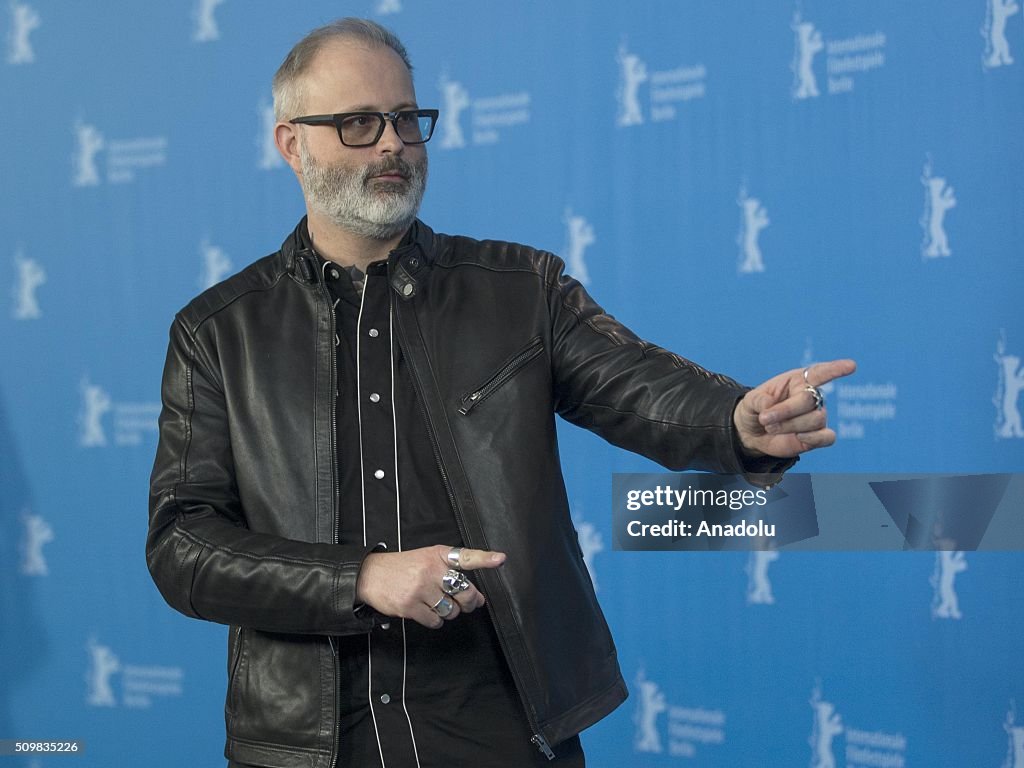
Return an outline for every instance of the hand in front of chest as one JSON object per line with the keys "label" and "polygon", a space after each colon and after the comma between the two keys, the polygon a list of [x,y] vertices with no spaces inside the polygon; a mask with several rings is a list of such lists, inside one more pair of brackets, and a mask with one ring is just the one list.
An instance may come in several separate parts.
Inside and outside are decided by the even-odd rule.
{"label": "hand in front of chest", "polygon": [[437,545],[408,551],[372,553],[365,558],[356,585],[356,600],[367,604],[383,615],[411,619],[429,628],[437,629],[464,612],[468,613],[484,605],[485,597],[470,581],[462,576],[461,571],[500,567],[505,561],[505,553],[465,548],[457,549],[458,570],[454,570],[449,558],[453,551],[451,546]]}

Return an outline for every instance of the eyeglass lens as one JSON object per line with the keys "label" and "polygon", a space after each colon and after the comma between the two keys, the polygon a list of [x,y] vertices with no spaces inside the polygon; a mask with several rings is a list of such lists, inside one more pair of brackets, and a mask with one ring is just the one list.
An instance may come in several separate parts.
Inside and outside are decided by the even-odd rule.
{"label": "eyeglass lens", "polygon": [[[377,113],[363,113],[346,116],[340,124],[342,142],[351,146],[374,144],[383,133],[385,116]],[[403,111],[398,113],[394,121],[396,132],[402,141],[408,143],[422,143],[430,134],[433,120],[431,115],[415,111]]]}

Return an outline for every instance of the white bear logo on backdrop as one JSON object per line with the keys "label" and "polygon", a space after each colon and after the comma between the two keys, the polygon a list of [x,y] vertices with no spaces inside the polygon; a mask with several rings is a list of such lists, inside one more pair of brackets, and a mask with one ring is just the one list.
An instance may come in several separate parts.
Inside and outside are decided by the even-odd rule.
{"label": "white bear logo on backdrop", "polygon": [[211,245],[208,239],[204,237],[200,244],[200,252],[202,260],[202,264],[199,281],[199,287],[204,290],[223,280],[231,272],[232,262],[219,246]]}
{"label": "white bear logo on backdrop", "polygon": [[95,186],[100,184],[100,176],[96,161],[96,154],[104,148],[105,142],[102,134],[92,125],[77,120],[74,125],[77,147],[73,160],[74,170],[73,185],[77,187]]}
{"label": "white bear logo on backdrop", "polygon": [[968,566],[963,551],[936,551],[935,566],[933,572],[929,579],[929,583],[933,588],[933,593],[931,613],[933,618],[952,619],[962,619],[962,614],[959,608],[958,596],[955,590],[955,580],[958,574],[966,570]]}
{"label": "white bear logo on backdrop", "polygon": [[27,4],[11,1],[10,6],[11,29],[8,34],[8,43],[7,60],[9,64],[17,65],[35,63],[35,54],[29,37],[32,32],[40,26],[41,19],[36,10]]}
{"label": "white bear logo on backdrop", "polygon": [[[138,172],[164,166],[167,160],[168,140],[166,136],[133,137],[109,140],[92,124],[76,119],[73,126],[77,146],[72,156],[73,173],[72,185],[76,187],[90,187],[100,185],[104,180],[111,184],[129,183],[135,180]],[[96,156],[101,150],[105,151],[105,179],[101,175]]]}
{"label": "white bear logo on backdrop", "polygon": [[667,710],[667,702],[665,696],[655,682],[646,679],[645,672],[641,669],[637,674],[636,687],[639,692],[636,710],[633,719],[635,727],[634,748],[635,752],[659,753],[663,751],[660,737],[657,727],[657,716]]}
{"label": "white bear logo on backdrop", "polygon": [[22,558],[20,570],[22,575],[31,576],[43,576],[48,575],[48,568],[42,549],[44,545],[54,540],[54,530],[41,516],[32,514],[27,508],[21,515],[24,531],[22,543]]}
{"label": "white bear logo on backdrop", "polygon": [[619,105],[616,125],[623,127],[643,124],[644,120],[638,95],[639,87],[649,79],[648,71],[644,62],[639,56],[629,53],[624,42],[619,47],[617,57],[620,70],[619,86],[616,94]]}
{"label": "white bear logo on backdrop", "polygon": [[925,234],[921,247],[922,257],[926,259],[951,256],[951,251],[945,227],[945,214],[957,204],[953,187],[948,184],[947,179],[933,174],[933,164],[930,156],[925,163],[920,181],[925,188],[924,211],[919,222]]}
{"label": "white bear logo on backdrop", "polygon": [[142,665],[122,660],[109,646],[100,644],[94,636],[89,638],[86,647],[89,653],[89,664],[84,678],[87,686],[86,695],[87,704],[94,707],[122,707],[132,709],[146,709],[152,707],[156,701],[181,697],[184,692],[184,668],[175,666]]}
{"label": "white bear logo on backdrop", "polygon": [[461,113],[470,106],[469,94],[460,83],[442,75],[439,82],[439,86],[444,105],[441,114],[442,133],[441,142],[441,147],[445,149],[451,149],[464,147],[466,143],[461,124]]}
{"label": "white bear logo on backdrop", "polygon": [[844,731],[841,717],[835,710],[835,705],[823,699],[820,686],[816,684],[809,702],[813,712],[812,734],[809,741],[812,751],[810,768],[835,768],[836,760],[833,751],[832,743],[835,737]]}
{"label": "white bear logo on backdrop", "polygon": [[823,51],[827,54],[824,68],[826,72],[825,89],[829,95],[848,93],[855,89],[857,79],[867,73],[884,68],[886,60],[887,35],[879,29],[826,40],[820,30],[811,22],[804,20],[799,9],[794,14],[790,26],[794,35],[794,51],[790,66],[793,77],[790,93],[793,100],[805,100],[819,97],[821,93],[815,71],[815,57]]}
{"label": "white bear logo on backdrop", "polygon": [[215,9],[226,0],[197,0],[193,12],[193,17],[195,24],[192,39],[196,42],[211,42],[219,40],[220,33],[214,13]]}
{"label": "white bear logo on backdrop", "polygon": [[15,255],[15,263],[17,274],[13,292],[14,303],[12,314],[15,320],[28,320],[41,318],[42,314],[36,293],[37,289],[46,282],[47,276],[45,270],[37,261],[25,257],[23,250],[20,246]]}
{"label": "white bear logo on backdrop", "polygon": [[79,442],[82,447],[102,447],[107,445],[107,439],[102,422],[102,417],[111,410],[113,404],[109,395],[103,388],[90,384],[88,377],[84,377],[80,383],[81,401],[81,408],[79,416],[80,433]]}
{"label": "white bear logo on backdrop", "polygon": [[[703,99],[708,93],[708,67],[702,62],[693,62],[664,69],[650,70],[644,59],[628,50],[626,43],[622,41],[615,56],[619,67],[619,77],[615,95],[618,105],[615,121],[617,128],[643,125],[648,118],[651,122],[661,122],[678,119],[682,105],[694,100]],[[640,86],[646,83],[650,84],[646,99],[649,103],[649,110],[646,115],[641,103]]]}
{"label": "white bear logo on backdrop", "polygon": [[745,185],[741,187],[737,203],[741,210],[741,222],[737,242],[740,248],[740,256],[738,270],[741,275],[766,271],[759,242],[760,232],[770,224],[767,211],[759,199],[748,196]]}
{"label": "white bear logo on backdrop", "polygon": [[775,603],[771,582],[768,577],[768,569],[771,563],[779,559],[781,553],[771,550],[751,552],[745,569],[748,576],[748,582],[746,598],[748,604],[771,605]]}
{"label": "white bear logo on backdrop", "polygon": [[92,706],[99,707],[114,707],[117,703],[111,684],[112,675],[121,670],[121,662],[108,646],[98,644],[94,638],[90,638],[87,646],[90,656],[90,664],[85,678],[87,685],[87,703]]}
{"label": "white bear logo on backdrop", "polygon": [[568,273],[585,285],[590,285],[590,277],[584,257],[585,250],[595,242],[595,235],[592,225],[582,216],[574,215],[571,209],[567,208],[563,219],[566,226],[566,240],[564,248],[565,259]]}
{"label": "white bear logo on backdrop", "polygon": [[986,17],[981,33],[985,40],[985,50],[983,56],[983,66],[986,70],[1012,64],[1014,60],[1011,55],[1008,40],[1006,36],[1006,26],[1008,18],[1020,11],[1020,6],[1016,0],[986,0]]}
{"label": "white bear logo on backdrop", "polygon": [[795,38],[795,49],[791,67],[794,74],[794,79],[791,92],[793,98],[799,100],[820,96],[813,67],[814,57],[824,49],[825,45],[821,34],[811,22],[803,21],[798,10],[794,15],[791,25]]}
{"label": "white bear logo on backdrop", "polygon": [[1003,726],[1008,738],[1007,753],[1002,768],[1024,768],[1024,727],[1016,725],[1016,708],[1015,703],[1012,699]]}
{"label": "white bear logo on backdrop", "polygon": [[993,400],[997,413],[994,429],[997,438],[1017,438],[1024,437],[1024,429],[1018,403],[1021,391],[1024,387],[1024,370],[1019,356],[1007,352],[1005,334],[1004,330],[997,342],[994,359],[998,367],[998,381],[996,394]]}

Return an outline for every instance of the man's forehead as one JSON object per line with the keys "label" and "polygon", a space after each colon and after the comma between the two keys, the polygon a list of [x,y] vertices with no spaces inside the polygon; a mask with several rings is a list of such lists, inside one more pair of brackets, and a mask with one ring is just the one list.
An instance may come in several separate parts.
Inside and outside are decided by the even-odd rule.
{"label": "man's forehead", "polygon": [[351,38],[337,38],[326,43],[315,56],[309,67],[309,72],[330,74],[334,73],[341,74],[341,70],[394,70],[386,74],[395,74],[411,79],[411,75],[401,57],[389,47]]}
{"label": "man's forehead", "polygon": [[410,72],[400,56],[387,46],[378,46],[357,39],[339,38],[324,45],[311,62],[302,86],[309,98],[325,95],[359,101],[386,96],[388,100],[415,101],[415,95]]}

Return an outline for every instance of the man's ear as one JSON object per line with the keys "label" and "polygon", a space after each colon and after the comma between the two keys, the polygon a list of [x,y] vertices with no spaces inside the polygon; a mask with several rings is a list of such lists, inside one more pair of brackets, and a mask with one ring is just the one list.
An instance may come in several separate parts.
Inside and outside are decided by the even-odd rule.
{"label": "man's ear", "polygon": [[277,122],[274,128],[274,142],[277,149],[285,161],[301,179],[301,165],[299,147],[298,126],[291,123]]}

